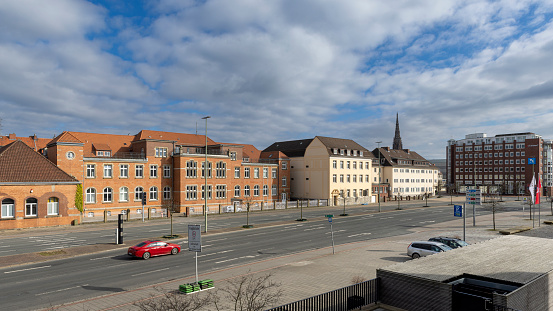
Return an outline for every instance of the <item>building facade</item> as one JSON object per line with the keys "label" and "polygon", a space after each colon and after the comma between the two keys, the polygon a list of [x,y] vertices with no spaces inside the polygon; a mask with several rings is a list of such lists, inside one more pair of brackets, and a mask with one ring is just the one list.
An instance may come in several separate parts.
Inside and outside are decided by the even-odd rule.
{"label": "building facade", "polygon": [[457,192],[463,193],[468,189],[480,188],[484,193],[518,194],[525,195],[533,177],[540,178],[545,191],[541,194],[551,194],[551,144],[546,142],[542,137],[533,133],[521,133],[505,134],[489,137],[484,133],[467,134],[463,140],[449,140],[446,148],[447,168],[446,180],[451,189]]}
{"label": "building facade", "polygon": [[318,199],[329,200],[333,205],[346,204],[360,204],[374,201],[371,185],[372,175],[372,164],[374,157],[372,153],[352,140],[317,136],[311,139],[277,142],[266,148],[263,152],[280,152],[284,154],[290,159],[291,181],[292,186],[291,191],[292,199]]}

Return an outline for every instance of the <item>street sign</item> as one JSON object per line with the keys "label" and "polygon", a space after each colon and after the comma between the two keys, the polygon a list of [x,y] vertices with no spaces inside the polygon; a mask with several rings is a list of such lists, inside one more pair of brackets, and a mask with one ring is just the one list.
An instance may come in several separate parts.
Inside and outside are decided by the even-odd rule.
{"label": "street sign", "polygon": [[462,206],[460,205],[454,205],[454,216],[457,217],[462,217]]}
{"label": "street sign", "polygon": [[330,214],[329,215],[325,215],[325,217],[330,218],[331,218],[335,215]]}
{"label": "street sign", "polygon": [[201,225],[188,225],[188,243],[189,251],[200,252],[201,252]]}
{"label": "street sign", "polygon": [[479,189],[470,189],[466,191],[466,203],[469,204],[477,205],[481,205],[481,190]]}
{"label": "street sign", "polygon": [[332,217],[328,217],[329,224],[330,223],[332,223]]}
{"label": "street sign", "polygon": [[536,164],[536,158],[528,158],[528,164],[532,164],[532,165]]}

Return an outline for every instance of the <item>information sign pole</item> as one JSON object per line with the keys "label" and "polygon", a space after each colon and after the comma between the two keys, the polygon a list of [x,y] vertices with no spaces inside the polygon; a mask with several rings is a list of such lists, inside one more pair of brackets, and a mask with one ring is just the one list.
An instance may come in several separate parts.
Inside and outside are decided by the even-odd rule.
{"label": "information sign pole", "polygon": [[198,282],[198,260],[197,262],[198,255],[197,257],[198,252],[201,252],[201,225],[188,225],[188,241],[189,251],[194,251],[195,253],[195,275],[196,285]]}
{"label": "information sign pole", "polygon": [[466,203],[463,203],[463,241],[466,241]]}
{"label": "information sign pole", "polygon": [[333,254],[335,254],[334,241],[333,230],[332,223],[332,219],[333,215],[325,215],[325,217],[327,217],[330,224],[331,234],[332,244]]}

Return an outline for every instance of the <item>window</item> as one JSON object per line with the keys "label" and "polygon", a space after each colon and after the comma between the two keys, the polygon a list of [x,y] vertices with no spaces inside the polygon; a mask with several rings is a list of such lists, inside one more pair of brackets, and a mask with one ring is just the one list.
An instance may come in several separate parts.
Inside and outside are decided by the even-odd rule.
{"label": "window", "polygon": [[357,169],[357,162],[355,161],[354,160],[352,164],[353,166],[352,167],[353,169]]}
{"label": "window", "polygon": [[340,169],[344,169],[344,161],[340,161]]}
{"label": "window", "polygon": [[259,178],[259,168],[254,168],[254,178]]}
{"label": "window", "polygon": [[154,186],[151,186],[149,190],[149,200],[152,201],[157,201],[158,199],[158,188]]}
{"label": "window", "polygon": [[135,168],[135,177],[138,178],[143,178],[144,170],[143,165],[136,165]]}
{"label": "window", "polygon": [[123,178],[128,178],[128,165],[126,164],[121,164],[120,167],[120,176],[118,177]]}
{"label": "window", "polygon": [[272,170],[272,178],[275,179],[277,178],[277,170],[278,169],[274,168]]}
{"label": "window", "polygon": [[[208,185],[207,188],[208,194],[207,192],[208,199],[212,200],[212,185]],[[201,199],[204,200],[205,200],[205,185],[202,185],[201,188]]]}
{"label": "window", "polygon": [[226,178],[226,163],[222,161],[221,161],[216,164],[216,178]]}
{"label": "window", "polygon": [[13,199],[3,199],[1,205],[1,218],[11,218],[15,217],[15,203]]}
{"label": "window", "polygon": [[103,189],[103,202],[112,202],[112,198],[113,194],[112,188],[107,187]]}
{"label": "window", "polygon": [[96,203],[96,190],[93,188],[87,188],[85,192],[86,192],[86,198],[85,203]]}
{"label": "window", "polygon": [[282,162],[282,169],[285,170],[287,169],[287,162]]}
{"label": "window", "polygon": [[347,166],[346,164],[347,169],[350,169],[351,167],[350,168],[351,164],[350,166],[350,161],[347,161]]}
{"label": "window", "polygon": [[[207,178],[212,178],[212,163],[208,161],[207,168]],[[203,161],[201,167],[201,178],[205,178],[205,161]]]}
{"label": "window", "polygon": [[352,180],[355,184],[357,181],[357,175],[352,175],[353,180]]}
{"label": "window", "polygon": [[104,164],[103,169],[104,167],[104,171],[103,177],[106,178],[112,178],[112,173],[113,175],[112,169],[112,165],[110,164]]}
{"label": "window", "polygon": [[283,187],[287,186],[287,178],[286,177],[282,177],[282,185]]}
{"label": "window", "polygon": [[186,200],[196,200],[197,198],[197,186],[193,185],[189,185],[187,186],[186,187]]}
{"label": "window", "polygon": [[369,169],[369,164],[370,166],[369,162],[365,162],[365,169]]}
{"label": "window", "polygon": [[333,178],[333,183],[337,183],[337,175],[335,174],[333,174],[332,180]]}
{"label": "window", "polygon": [[334,160],[333,161],[332,167],[335,169],[337,169],[337,162],[338,161]]}
{"label": "window", "polygon": [[86,177],[89,178],[95,178],[95,164],[87,164]]}
{"label": "window", "polygon": [[59,215],[59,199],[56,197],[51,197],[48,199],[47,206],[47,214],[50,215]]}
{"label": "window", "polygon": [[268,185],[263,185],[263,196],[268,196]]}
{"label": "window", "polygon": [[244,178],[250,178],[250,169],[249,167],[245,167],[244,170]]}
{"label": "window", "polygon": [[245,197],[249,197],[250,195],[250,187],[251,186],[248,185],[244,186],[244,195]]}
{"label": "window", "polygon": [[226,198],[226,185],[217,185],[216,188],[216,198],[218,199],[222,199]]}
{"label": "window", "polygon": [[344,181],[344,175],[342,174],[340,174],[340,183],[343,183]]}
{"label": "window", "polygon": [[157,178],[158,176],[158,166],[156,165],[150,165],[150,178]]}
{"label": "window", "polygon": [[268,168],[263,168],[263,178],[266,179],[268,178]]}
{"label": "window", "polygon": [[277,194],[277,187],[276,185],[272,185],[271,194],[272,196],[276,196]]}
{"label": "window", "polygon": [[231,160],[234,161],[235,161],[237,157],[237,153],[235,152],[231,152],[230,155]]}
{"label": "window", "polygon": [[259,189],[260,191],[259,185],[255,185],[254,188],[253,195],[255,196],[259,196],[260,192],[259,194]]}
{"label": "window", "polygon": [[238,185],[237,184],[234,188],[234,197],[240,197],[240,186]]}
{"label": "window", "polygon": [[128,196],[129,192],[127,187],[122,187],[120,188],[119,197],[119,201],[122,202],[127,202],[128,200]]}
{"label": "window", "polygon": [[155,150],[155,157],[167,157],[168,154],[167,149],[168,148],[156,147]]}
{"label": "window", "polygon": [[346,182],[349,183],[351,182],[351,178],[349,174],[347,174],[346,178]]}
{"label": "window", "polygon": [[134,200],[137,201],[141,201],[142,199],[143,188],[139,186],[135,188],[135,193]]}
{"label": "window", "polygon": [[197,162],[192,160],[186,162],[186,177],[189,178],[196,178],[197,176]]}
{"label": "window", "polygon": [[240,167],[235,167],[234,173],[234,177],[236,178],[240,178]]}
{"label": "window", "polygon": [[171,166],[169,165],[164,165],[163,168],[163,177],[166,178],[171,178]]}
{"label": "window", "polygon": [[171,188],[169,186],[165,186],[163,189],[163,200],[170,200],[171,198]]}
{"label": "window", "polygon": [[25,202],[25,215],[26,217],[30,217],[37,216],[37,199],[35,198],[27,198]]}

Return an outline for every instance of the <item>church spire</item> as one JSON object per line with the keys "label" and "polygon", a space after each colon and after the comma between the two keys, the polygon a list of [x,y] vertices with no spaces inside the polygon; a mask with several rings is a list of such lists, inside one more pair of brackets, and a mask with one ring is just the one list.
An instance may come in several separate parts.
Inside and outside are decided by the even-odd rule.
{"label": "church spire", "polygon": [[400,135],[399,123],[398,118],[398,114],[396,114],[396,124],[395,135],[393,141],[393,145],[392,149],[400,150],[403,149],[402,142]]}

